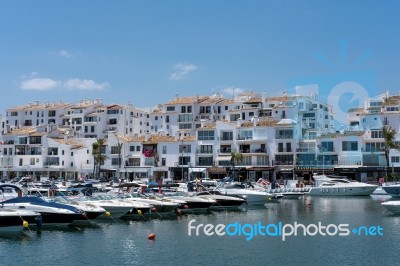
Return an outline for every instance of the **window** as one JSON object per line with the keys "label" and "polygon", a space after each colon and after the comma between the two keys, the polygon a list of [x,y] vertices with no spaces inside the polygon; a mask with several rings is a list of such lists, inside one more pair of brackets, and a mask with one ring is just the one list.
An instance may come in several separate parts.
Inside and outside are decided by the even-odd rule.
{"label": "window", "polygon": [[170,122],[168,114],[165,119],[165,122],[168,123]]}
{"label": "window", "polygon": [[181,106],[181,113],[186,113],[186,106]]}
{"label": "window", "polygon": [[35,158],[30,158],[30,165],[35,165]]}
{"label": "window", "polygon": [[163,145],[165,146],[162,146],[162,154],[167,154],[167,146]]}
{"label": "window", "polygon": [[161,160],[161,164],[162,166],[166,166],[166,158],[162,158]]}
{"label": "window", "polygon": [[117,146],[111,146],[111,154],[119,154],[119,147]]}
{"label": "window", "polygon": [[210,154],[211,153],[212,155],[213,151],[213,145],[201,145],[199,151],[201,153],[208,153]]}
{"label": "window", "polygon": [[326,141],[323,141],[325,142],[321,142],[320,151],[321,152],[331,152],[335,151],[333,149],[333,142],[329,141],[330,142]]}
{"label": "window", "polygon": [[191,151],[191,145],[187,145],[183,144],[185,145],[179,145],[179,152],[182,153],[182,152],[185,153],[190,153]]}
{"label": "window", "polygon": [[139,151],[140,153],[141,147],[142,146],[136,146],[136,151]]}
{"label": "window", "polygon": [[179,129],[191,129],[192,128],[192,124],[190,123],[182,123],[180,124],[179,125]]}
{"label": "window", "polygon": [[214,131],[198,131],[198,140],[212,140],[216,139],[214,137]]}
{"label": "window", "polygon": [[72,163],[71,161],[70,166],[73,167],[73,162]]}
{"label": "window", "polygon": [[342,144],[342,151],[357,151],[358,149],[358,142],[356,141],[343,141]]}
{"label": "window", "polygon": [[135,152],[135,146],[130,146],[129,149],[129,151],[133,152],[134,150]]}
{"label": "window", "polygon": [[181,114],[183,115],[179,115],[178,120],[178,122],[192,122],[193,120],[193,114]]}
{"label": "window", "polygon": [[221,140],[224,141],[234,140],[233,139],[233,132],[222,132]]}
{"label": "window", "polygon": [[74,154],[73,152],[70,153],[72,157]]}
{"label": "window", "polygon": [[381,130],[375,130],[371,131],[371,138],[383,138],[383,131]]}
{"label": "window", "polygon": [[384,151],[384,143],[382,142],[374,142],[372,143],[366,143],[366,147],[365,151],[368,152],[379,152]]}
{"label": "window", "polygon": [[400,161],[400,156],[392,156],[391,158],[391,162],[394,163],[399,163]]}
{"label": "window", "polygon": [[49,110],[48,113],[48,117],[55,117],[56,115],[56,111],[54,110]]}
{"label": "window", "polygon": [[185,157],[180,156],[179,159],[180,166],[181,165],[188,165],[188,164],[190,161],[190,156],[183,156]]}
{"label": "window", "polygon": [[175,106],[167,106],[166,110],[169,111],[175,111]]}

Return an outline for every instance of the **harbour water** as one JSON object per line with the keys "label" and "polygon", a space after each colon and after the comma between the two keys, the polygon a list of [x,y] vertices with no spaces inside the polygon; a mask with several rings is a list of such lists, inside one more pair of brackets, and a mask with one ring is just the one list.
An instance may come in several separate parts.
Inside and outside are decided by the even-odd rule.
{"label": "harbour water", "polygon": [[[154,219],[146,221],[115,221],[98,223],[96,227],[76,227],[44,229],[41,233],[29,232],[0,235],[0,249],[1,265],[207,265],[264,265],[268,264],[279,265],[398,265],[400,250],[398,243],[400,236],[400,216],[392,215],[380,205],[383,196],[373,197],[333,198],[315,197],[306,197],[295,200],[284,199],[279,203],[267,203],[267,207],[249,208],[233,212],[223,211],[206,214],[191,214],[172,219]],[[258,235],[249,240],[243,235],[207,236],[203,234],[188,236],[188,223],[194,219],[193,225],[202,224],[255,224],[259,222],[263,224],[292,224],[296,222],[306,225],[313,224],[349,224],[349,228],[381,226],[383,235],[365,235],[364,231],[359,235],[352,232],[347,236],[338,236],[305,235],[289,236],[284,241],[278,236],[264,236]],[[155,240],[148,240],[147,236],[151,233],[157,234]]]}

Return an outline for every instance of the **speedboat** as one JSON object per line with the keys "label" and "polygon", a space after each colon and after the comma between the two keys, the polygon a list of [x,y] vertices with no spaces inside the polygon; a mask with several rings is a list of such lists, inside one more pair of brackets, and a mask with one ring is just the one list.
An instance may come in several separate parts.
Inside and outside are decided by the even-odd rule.
{"label": "speedboat", "polygon": [[178,194],[165,196],[164,199],[172,200],[174,201],[184,203],[179,206],[180,211],[184,213],[203,212],[207,212],[211,206],[215,204],[217,202],[213,199],[209,198],[205,198],[194,196],[188,196],[184,194],[180,193],[176,193]]}
{"label": "speedboat", "polygon": [[400,184],[395,184],[391,185],[387,185],[382,187],[383,190],[388,194],[393,197],[400,197]]}
{"label": "speedboat", "polygon": [[307,195],[314,196],[369,196],[375,191],[378,186],[355,181],[351,181],[344,177],[337,176],[315,175],[313,177],[316,182],[317,187],[312,187]]}
{"label": "speedboat", "polygon": [[[49,201],[52,201],[65,204],[70,205],[78,209],[82,212],[82,219],[78,219],[78,220],[89,221],[89,222],[94,219],[95,219],[101,215],[106,213],[105,209],[101,207],[84,201],[80,201],[65,197],[56,197],[52,198],[48,198]],[[76,223],[76,221],[73,222]]]}
{"label": "speedboat", "polygon": [[123,201],[130,202],[138,202],[148,204],[152,206],[151,210],[154,212],[161,213],[165,213],[174,212],[180,205],[179,203],[164,199],[160,198],[152,197],[142,197],[138,195],[131,194],[129,195],[125,195],[122,199]]}
{"label": "speedboat", "polygon": [[5,208],[0,205],[0,232],[6,232],[21,231],[25,227],[29,227],[30,224],[36,225],[40,227],[40,218],[41,214],[37,212],[24,210],[13,209]]}
{"label": "speedboat", "polygon": [[262,190],[259,190],[246,187],[242,184],[234,183],[230,184],[228,184],[222,187],[216,188],[222,195],[224,195],[242,198],[242,199],[246,200],[247,204],[251,205],[264,204],[274,199],[276,199],[282,197],[281,195],[275,195]]}
{"label": "speedboat", "polygon": [[53,202],[49,202],[40,197],[26,196],[11,199],[1,202],[1,205],[6,208],[31,211],[40,213],[42,218],[43,225],[67,225],[78,219],[82,219],[82,212],[78,209],[72,206],[64,204]]}
{"label": "speedboat", "polygon": [[[131,202],[125,202],[120,200],[114,199],[102,199],[98,200],[95,199],[91,200],[87,200],[84,202],[89,203],[103,208],[108,212],[105,214],[98,217],[101,218],[107,218],[105,217],[120,218],[125,217],[133,213],[140,214],[144,213],[150,210],[151,206],[147,204],[141,204],[137,203],[135,204]],[[109,215],[106,214],[111,214]]]}
{"label": "speedboat", "polygon": [[400,214],[400,201],[385,201],[387,202],[382,202],[381,205],[383,206],[389,211],[395,214]]}
{"label": "speedboat", "polygon": [[210,207],[212,209],[235,209],[247,202],[246,201],[246,200],[242,198],[223,195],[218,191],[205,191],[203,192],[197,193],[197,196],[203,198],[208,198],[212,199],[216,201],[215,204]]}

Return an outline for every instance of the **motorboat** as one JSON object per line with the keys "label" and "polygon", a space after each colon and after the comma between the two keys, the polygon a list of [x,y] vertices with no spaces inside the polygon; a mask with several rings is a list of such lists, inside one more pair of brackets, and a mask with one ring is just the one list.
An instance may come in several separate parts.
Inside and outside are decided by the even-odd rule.
{"label": "motorboat", "polygon": [[246,200],[247,204],[251,205],[264,204],[271,201],[283,197],[280,195],[275,195],[262,190],[258,190],[238,183],[231,183],[223,186],[224,187],[219,187],[214,190],[220,191],[219,192],[223,195],[237,197],[241,198],[245,200]]}
{"label": "motorboat", "polygon": [[338,176],[314,175],[313,177],[316,183],[316,187],[312,187],[307,195],[314,196],[369,196],[375,191],[378,186],[377,185],[367,184],[362,182],[352,181],[344,177]]}
{"label": "motorboat", "polygon": [[242,198],[223,195],[219,191],[215,191],[211,190],[213,191],[206,191],[197,193],[197,196],[203,198],[208,198],[212,199],[216,201],[215,204],[210,207],[212,209],[234,209],[246,203],[246,200]]}
{"label": "motorboat", "polygon": [[41,214],[37,212],[24,210],[5,208],[0,205],[0,232],[9,232],[20,231],[32,224],[33,225],[40,226]]}
{"label": "motorboat", "polygon": [[122,218],[134,213],[138,214],[142,214],[150,210],[151,206],[148,204],[137,203],[121,201],[121,200],[109,198],[100,199],[94,198],[89,200],[85,200],[85,202],[104,208],[107,212],[103,215],[99,216],[99,218],[108,218],[106,217],[115,218]]}
{"label": "motorboat", "polygon": [[209,198],[204,198],[196,196],[189,196],[182,193],[177,193],[163,197],[166,199],[171,200],[182,203],[179,207],[180,211],[184,213],[189,212],[187,213],[198,212],[207,212],[211,206],[212,206],[217,202],[213,199]]}
{"label": "motorboat", "polygon": [[383,202],[380,204],[386,208],[386,209],[394,214],[400,214],[400,201],[385,201],[387,202]]}
{"label": "motorboat", "polygon": [[394,185],[390,185],[382,186],[382,189],[388,194],[393,197],[400,197],[400,184],[392,184]]}
{"label": "motorboat", "polygon": [[54,202],[50,202],[46,201],[41,197],[27,196],[21,196],[23,197],[18,197],[1,202],[1,206],[5,208],[31,211],[40,213],[42,218],[42,225],[67,225],[71,223],[75,220],[82,219],[83,214],[80,210],[73,206]]}
{"label": "motorboat", "polygon": [[152,206],[151,211],[151,212],[164,213],[174,212],[181,205],[180,203],[165,199],[161,198],[156,198],[155,196],[143,197],[145,196],[140,196],[137,194],[131,194],[127,195],[124,195],[122,198],[123,201],[130,202],[138,202],[148,204]]}
{"label": "motorboat", "polygon": [[106,213],[106,210],[102,207],[98,206],[94,204],[88,203],[84,201],[79,201],[72,198],[64,197],[56,197],[52,198],[48,198],[48,200],[73,206],[74,207],[78,209],[83,213],[82,218],[83,219],[77,219],[80,220],[89,221],[89,222],[94,219],[95,219],[101,215]]}

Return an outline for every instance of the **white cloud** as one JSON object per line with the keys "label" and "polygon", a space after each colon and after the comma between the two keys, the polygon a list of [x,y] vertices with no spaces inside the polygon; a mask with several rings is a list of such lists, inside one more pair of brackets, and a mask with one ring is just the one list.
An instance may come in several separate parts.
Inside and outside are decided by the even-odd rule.
{"label": "white cloud", "polygon": [[79,90],[101,90],[106,88],[110,85],[106,82],[102,83],[97,83],[96,81],[88,79],[83,79],[75,78],[69,79],[65,81],[59,80],[55,80],[48,78],[43,78],[35,77],[39,74],[37,72],[33,72],[29,74],[22,76],[22,81],[20,84],[20,88],[26,90],[47,90],[59,88],[63,88]]}
{"label": "white cloud", "polygon": [[35,78],[31,79],[25,80],[21,83],[20,88],[26,90],[47,90],[52,89],[60,85],[60,82],[58,81],[47,78]]}
{"label": "white cloud", "polygon": [[69,52],[65,50],[62,50],[58,52],[58,55],[65,58],[71,58],[75,56]]}
{"label": "white cloud", "polygon": [[244,90],[240,88],[236,87],[227,87],[222,90],[224,94],[228,97],[235,96],[239,94],[244,92]]}
{"label": "white cloud", "polygon": [[181,80],[191,72],[195,71],[197,68],[198,67],[193,64],[179,63],[174,66],[174,72],[171,74],[170,79],[173,80]]}
{"label": "white cloud", "polygon": [[100,90],[104,89],[110,85],[107,83],[97,83],[93,80],[89,80],[85,79],[81,80],[82,79],[68,79],[64,84],[65,87],[70,89],[89,90]]}

